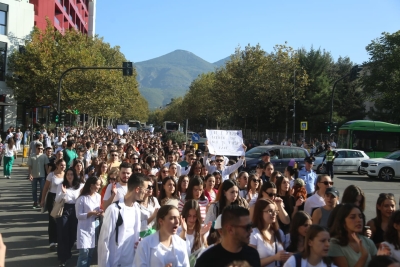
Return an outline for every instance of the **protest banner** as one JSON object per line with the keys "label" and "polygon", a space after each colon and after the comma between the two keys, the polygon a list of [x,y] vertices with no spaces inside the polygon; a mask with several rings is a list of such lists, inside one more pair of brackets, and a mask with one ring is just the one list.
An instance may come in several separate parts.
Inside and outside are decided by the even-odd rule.
{"label": "protest banner", "polygon": [[209,153],[216,155],[235,156],[241,156],[245,154],[243,147],[243,138],[241,130],[208,130],[207,128],[206,133],[207,138]]}

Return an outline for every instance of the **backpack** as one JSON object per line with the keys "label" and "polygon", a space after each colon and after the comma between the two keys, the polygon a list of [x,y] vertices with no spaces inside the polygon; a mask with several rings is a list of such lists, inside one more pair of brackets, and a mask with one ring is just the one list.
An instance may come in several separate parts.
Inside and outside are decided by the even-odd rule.
{"label": "backpack", "polygon": [[115,201],[114,203],[115,203],[119,210],[118,213],[118,217],[117,219],[115,231],[116,231],[115,241],[118,247],[118,241],[119,229],[119,225],[120,227],[123,223],[123,219],[120,212],[121,208],[119,205],[119,201]]}

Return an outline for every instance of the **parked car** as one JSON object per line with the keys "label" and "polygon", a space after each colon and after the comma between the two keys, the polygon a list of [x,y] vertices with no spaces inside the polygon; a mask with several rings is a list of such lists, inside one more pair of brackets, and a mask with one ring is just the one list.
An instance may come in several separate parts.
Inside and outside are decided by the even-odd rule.
{"label": "parked car", "polygon": [[245,153],[246,161],[246,165],[245,170],[249,172],[250,171],[255,170],[256,165],[261,159],[261,155],[265,152],[269,152],[273,151],[274,157],[271,157],[270,161],[274,164],[274,169],[283,173],[285,169],[288,165],[291,159],[295,160],[299,168],[304,166],[304,158],[310,155],[307,150],[302,148],[277,145],[269,145],[267,146],[258,146],[253,148],[249,150]]}
{"label": "parked car", "polygon": [[[332,151],[339,153],[334,162],[333,169],[334,173],[341,172],[346,172],[350,174],[353,172],[357,172],[361,175],[361,162],[364,160],[369,159],[369,156],[365,152],[360,150],[344,149],[336,149]],[[317,174],[322,174],[327,173],[326,169],[326,165],[322,165],[322,160],[325,155],[326,151],[324,151],[315,156],[315,162],[314,160],[313,170],[317,172]]]}
{"label": "parked car", "polygon": [[361,162],[361,173],[366,174],[371,178],[378,178],[386,181],[391,180],[396,177],[400,177],[400,149],[390,154],[383,158],[376,158],[365,160]]}

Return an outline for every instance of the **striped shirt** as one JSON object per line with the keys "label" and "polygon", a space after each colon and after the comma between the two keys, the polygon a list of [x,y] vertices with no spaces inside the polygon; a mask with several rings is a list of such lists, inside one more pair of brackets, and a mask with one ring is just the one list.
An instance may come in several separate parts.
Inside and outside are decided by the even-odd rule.
{"label": "striped shirt", "polygon": [[[206,200],[198,200],[199,205],[200,209],[201,218],[201,222],[203,225],[206,216],[206,212],[207,206],[209,202],[207,198],[204,199]],[[178,209],[181,214],[183,209],[186,200],[180,200],[178,204]]]}

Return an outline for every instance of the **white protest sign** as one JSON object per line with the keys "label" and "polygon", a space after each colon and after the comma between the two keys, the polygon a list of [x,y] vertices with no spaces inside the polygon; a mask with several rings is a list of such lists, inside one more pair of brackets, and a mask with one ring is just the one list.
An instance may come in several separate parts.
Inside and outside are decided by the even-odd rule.
{"label": "white protest sign", "polygon": [[241,130],[206,130],[206,133],[208,144],[209,153],[212,154],[218,155],[237,156],[241,156],[245,154],[242,144],[243,144],[243,138]]}
{"label": "white protest sign", "polygon": [[123,135],[123,133],[125,133],[129,131],[129,126],[127,125],[117,125],[117,133],[121,135]]}

